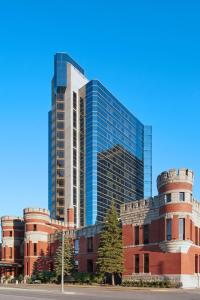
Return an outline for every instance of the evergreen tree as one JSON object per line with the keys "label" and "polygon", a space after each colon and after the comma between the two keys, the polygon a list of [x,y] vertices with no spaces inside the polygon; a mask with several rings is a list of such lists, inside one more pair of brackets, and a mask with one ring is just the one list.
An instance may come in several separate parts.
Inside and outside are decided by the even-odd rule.
{"label": "evergreen tree", "polygon": [[105,219],[103,230],[100,236],[100,244],[98,250],[97,268],[98,268],[100,274],[105,275],[105,273],[109,273],[112,277],[112,285],[115,285],[115,274],[120,275],[123,271],[123,253],[122,232],[121,225],[118,219],[118,217],[114,202],[112,202],[111,208]]}
{"label": "evergreen tree", "polygon": [[[74,270],[75,266],[74,253],[73,240],[65,237],[64,240],[64,276],[71,275]],[[62,242],[60,239],[60,244],[58,248],[57,249],[55,257],[55,271],[57,279],[59,279],[61,278],[62,270]]]}

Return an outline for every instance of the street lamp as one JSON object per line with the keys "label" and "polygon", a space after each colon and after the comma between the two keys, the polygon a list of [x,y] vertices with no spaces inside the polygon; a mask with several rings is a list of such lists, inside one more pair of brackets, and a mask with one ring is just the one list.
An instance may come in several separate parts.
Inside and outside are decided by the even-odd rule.
{"label": "street lamp", "polygon": [[62,231],[62,264],[61,279],[61,292],[64,293],[64,238],[65,234],[63,229]]}

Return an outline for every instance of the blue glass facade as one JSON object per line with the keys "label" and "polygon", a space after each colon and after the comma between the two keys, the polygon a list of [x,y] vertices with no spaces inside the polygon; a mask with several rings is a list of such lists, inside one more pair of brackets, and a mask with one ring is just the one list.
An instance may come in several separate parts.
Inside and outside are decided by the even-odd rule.
{"label": "blue glass facade", "polygon": [[94,224],[103,220],[110,206],[112,200],[114,200],[118,209],[122,203],[143,198],[144,194],[144,125],[137,119],[97,80],[92,80],[85,86],[85,130],[86,134],[85,147],[85,197],[86,219],[86,225]]}
{"label": "blue glass facade", "polygon": [[[73,207],[75,222],[81,226],[91,225],[97,222],[102,222],[113,200],[119,210],[122,203],[152,196],[152,126],[145,126],[128,110],[97,80],[88,81],[84,76],[84,71],[71,57],[64,53],[57,53],[54,57],[54,74],[52,82],[52,108],[49,114],[49,155],[48,174],[49,178],[48,201],[52,217],[61,220],[66,219],[65,213],[68,206]],[[73,77],[74,72],[70,72],[70,78],[67,82],[67,63],[72,64],[78,71],[79,79],[84,77],[84,81],[77,81],[76,85],[72,80],[77,80],[77,75]]]}
{"label": "blue glass facade", "polygon": [[67,72],[66,63],[70,63],[71,64],[78,70],[83,74],[84,74],[84,70],[68,55],[65,53],[56,53],[54,57],[54,86],[55,88],[60,87],[67,87]]}
{"label": "blue glass facade", "polygon": [[152,126],[144,126],[144,198],[147,198],[152,196]]}

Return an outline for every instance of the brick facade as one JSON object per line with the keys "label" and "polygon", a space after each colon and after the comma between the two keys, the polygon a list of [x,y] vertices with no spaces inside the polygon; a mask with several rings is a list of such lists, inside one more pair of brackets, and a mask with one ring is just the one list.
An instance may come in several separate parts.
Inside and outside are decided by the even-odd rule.
{"label": "brick facade", "polygon": [[39,269],[40,268],[51,271],[53,268],[53,260],[58,244],[58,237],[57,233],[65,231],[67,236],[74,238],[73,218],[70,219],[70,223],[66,223],[51,219],[48,210],[44,209],[38,209],[28,208],[24,210],[24,218],[4,217],[1,218],[2,232],[2,241],[1,272],[1,276],[8,275],[14,276],[18,274],[24,274],[25,277],[32,275],[35,267],[36,262]]}
{"label": "brick facade", "polygon": [[[158,195],[152,198],[139,200],[121,205],[121,216],[124,254],[124,269],[123,280],[146,279],[146,280],[167,279],[182,283],[183,287],[198,287],[200,282],[200,203],[193,198],[192,191],[194,177],[192,171],[187,169],[181,169],[177,171],[173,169],[160,174],[157,179]],[[24,210],[24,219],[8,217],[2,217],[2,255],[1,263],[4,263],[4,268],[1,268],[1,276],[6,274],[9,270],[9,274],[14,275],[17,271],[20,272],[24,271],[24,276],[31,276],[36,260],[41,265],[41,260],[45,257],[45,266],[49,271],[53,266],[53,257],[55,253],[57,245],[57,241],[55,238],[55,232],[65,230],[67,234],[75,239],[75,250],[77,254],[79,272],[96,272],[96,268],[97,252],[102,228],[101,224],[78,229],[75,230],[73,226],[73,216],[70,220],[70,224],[50,219],[49,211],[44,209],[29,209]],[[9,264],[7,269],[5,264]]]}

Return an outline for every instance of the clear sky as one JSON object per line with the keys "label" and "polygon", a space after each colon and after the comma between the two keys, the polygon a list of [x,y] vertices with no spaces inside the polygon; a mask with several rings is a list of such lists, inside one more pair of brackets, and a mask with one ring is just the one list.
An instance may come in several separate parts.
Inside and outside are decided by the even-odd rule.
{"label": "clear sky", "polygon": [[170,168],[187,167],[194,170],[196,177],[195,196],[200,198],[200,92],[200,1],[172,0],[163,1],[125,0],[121,1],[113,0],[30,0],[6,1],[0,0],[0,134],[1,141],[0,154],[0,215],[9,214],[22,214],[23,207],[47,207],[48,144],[47,135],[47,116],[51,100],[51,80],[53,72],[53,56],[55,52],[67,52],[84,68],[89,79],[98,79],[144,123],[153,125],[153,190],[156,194],[156,176],[162,171]]}

